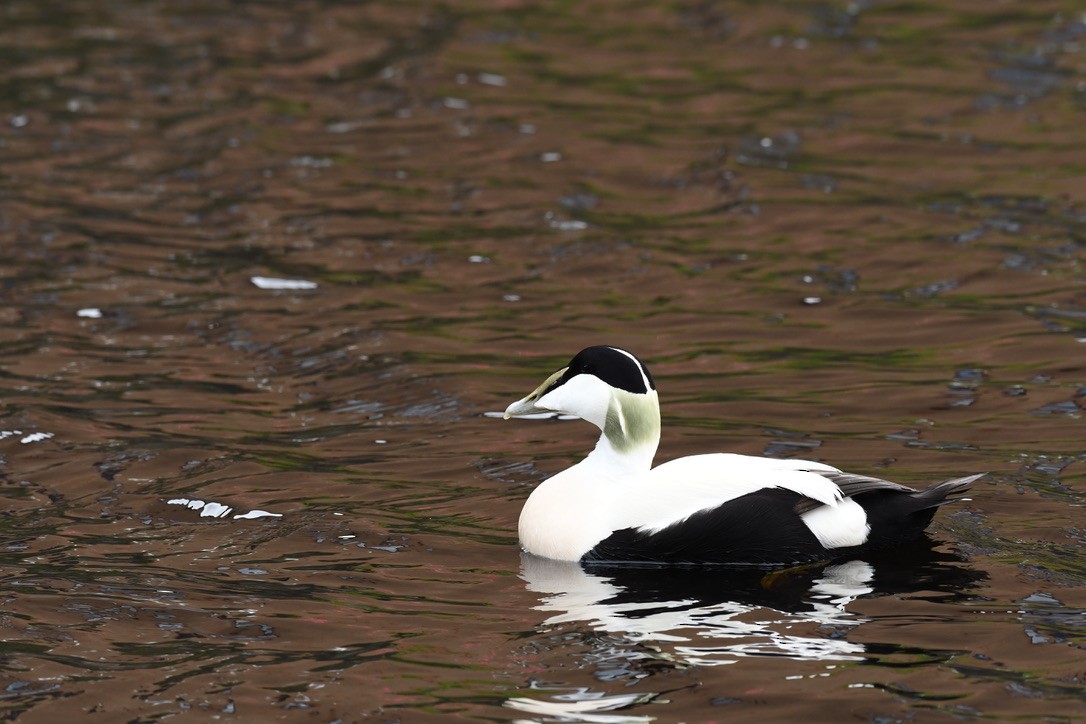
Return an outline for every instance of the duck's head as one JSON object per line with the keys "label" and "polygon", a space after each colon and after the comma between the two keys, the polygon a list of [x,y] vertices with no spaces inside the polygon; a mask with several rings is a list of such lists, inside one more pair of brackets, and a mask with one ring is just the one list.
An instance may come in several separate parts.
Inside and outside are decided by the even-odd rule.
{"label": "duck's head", "polygon": [[602,430],[611,447],[621,452],[651,444],[654,451],[660,435],[660,416],[658,398],[652,376],[645,365],[631,352],[608,346],[595,346],[582,349],[567,366],[555,372],[527,396],[509,405],[504,414],[505,419],[547,412],[554,412],[576,416],[592,423]]}

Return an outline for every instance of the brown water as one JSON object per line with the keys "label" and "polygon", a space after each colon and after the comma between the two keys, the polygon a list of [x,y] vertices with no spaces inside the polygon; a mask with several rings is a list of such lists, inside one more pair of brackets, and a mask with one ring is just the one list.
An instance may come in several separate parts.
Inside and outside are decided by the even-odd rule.
{"label": "brown water", "polygon": [[[420,721],[444,719],[597,721],[1086,719],[1086,421],[1086,151],[1086,28],[1079,3],[650,3],[254,3],[8,0],[0,9],[1,518],[0,705],[8,718],[44,723],[95,712],[97,721],[150,721],[183,714],[227,720]],[[930,545],[884,557],[769,575],[687,572],[597,573],[520,558],[515,516],[534,483],[578,459],[594,433],[584,422],[503,422],[484,415],[521,396],[585,344],[619,343],[643,355],[657,376],[666,418],[660,459],[715,450],[812,458],[912,484],[987,470],[970,501],[939,514]],[[262,289],[253,277],[311,282],[311,289]]]}

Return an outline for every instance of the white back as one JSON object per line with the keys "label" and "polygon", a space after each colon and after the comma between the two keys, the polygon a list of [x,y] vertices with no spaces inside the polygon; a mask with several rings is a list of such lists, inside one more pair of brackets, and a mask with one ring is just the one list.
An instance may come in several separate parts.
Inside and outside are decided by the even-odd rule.
{"label": "white back", "polygon": [[837,505],[842,496],[839,488],[831,481],[814,471],[836,472],[831,466],[808,461],[780,460],[725,453],[717,453],[685,457],[659,465],[638,481],[629,481],[633,484],[623,499],[617,514],[628,526],[632,525],[653,533],[704,509],[716,507],[728,501],[764,488],[779,488],[793,491],[832,507]]}

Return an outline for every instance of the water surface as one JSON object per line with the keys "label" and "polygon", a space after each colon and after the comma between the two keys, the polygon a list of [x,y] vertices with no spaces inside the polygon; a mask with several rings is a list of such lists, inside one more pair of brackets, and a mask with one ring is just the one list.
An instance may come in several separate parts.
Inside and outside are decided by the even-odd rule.
{"label": "water surface", "polygon": [[[3,503],[0,703],[8,717],[41,722],[93,712],[110,721],[152,721],[190,712],[227,719],[579,721],[866,720],[1072,720],[1084,717],[1086,305],[1083,131],[1085,23],[1075,3],[663,3],[337,3],[67,2],[9,1],[0,24],[0,468]],[[780,572],[588,571],[522,557],[515,542],[516,514],[534,484],[575,461],[592,443],[592,429],[577,421],[501,421],[485,415],[522,396],[585,344],[621,344],[643,355],[657,377],[665,417],[660,459],[715,450],[807,458],[912,484],[988,470],[969,501],[939,513],[930,541],[892,555]]]}

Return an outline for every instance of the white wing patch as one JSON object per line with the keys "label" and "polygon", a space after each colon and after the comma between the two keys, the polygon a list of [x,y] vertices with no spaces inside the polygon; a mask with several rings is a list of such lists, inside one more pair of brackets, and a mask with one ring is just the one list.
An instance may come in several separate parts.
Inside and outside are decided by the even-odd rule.
{"label": "white wing patch", "polygon": [[803,521],[824,547],[829,549],[862,545],[867,542],[870,530],[865,510],[853,498],[846,498],[835,506],[821,506],[805,513],[801,517]]}

